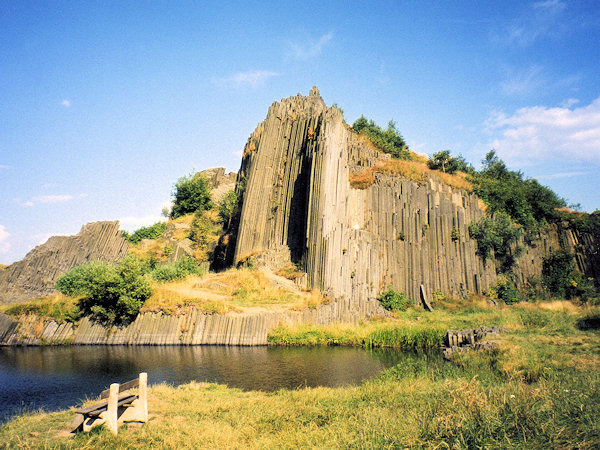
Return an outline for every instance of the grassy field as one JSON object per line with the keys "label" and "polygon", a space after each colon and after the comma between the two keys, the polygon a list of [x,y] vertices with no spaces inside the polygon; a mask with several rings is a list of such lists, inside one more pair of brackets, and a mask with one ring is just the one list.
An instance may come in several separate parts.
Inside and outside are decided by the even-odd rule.
{"label": "grassy field", "polygon": [[370,448],[419,447],[451,448],[600,448],[600,332],[598,328],[600,310],[558,301],[491,308],[483,302],[441,307],[431,314],[412,309],[395,319],[370,322],[355,326],[305,327],[276,330],[271,337],[272,342],[301,345],[369,345],[369,339],[377,334],[387,337],[376,345],[394,346],[401,329],[411,328],[410,336],[450,328],[463,328],[481,325],[500,325],[507,330],[500,336],[497,352],[463,354],[454,362],[434,369],[423,360],[409,360],[358,386],[341,388],[309,388],[271,393],[241,391],[224,386],[193,383],[177,387],[157,385],[150,389],[149,405],[151,420],[141,427],[124,426],[116,438],[104,429],[67,438],[60,433],[73,418],[73,411],[24,415],[0,427],[0,445],[9,448],[123,448],[127,447],[144,448],[290,448],[297,447],[342,448],[355,447]]}

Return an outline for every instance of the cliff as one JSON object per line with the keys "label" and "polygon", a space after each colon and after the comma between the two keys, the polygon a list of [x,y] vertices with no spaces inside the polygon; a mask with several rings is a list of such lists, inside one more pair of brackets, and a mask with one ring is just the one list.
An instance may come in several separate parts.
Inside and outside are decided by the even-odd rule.
{"label": "cliff", "polygon": [[57,279],[73,267],[92,261],[114,261],[126,255],[128,246],[126,241],[121,236],[118,221],[110,222],[105,221],[85,224],[79,233],[73,236],[53,236],[45,243],[36,247],[28,253],[23,260],[13,263],[0,273],[0,303],[14,303],[51,294],[55,292],[54,286]]}
{"label": "cliff", "polygon": [[448,294],[461,295],[468,291],[480,293],[496,280],[493,264],[485,264],[476,254],[476,242],[469,237],[468,226],[471,221],[479,219],[484,213],[476,196],[444,184],[433,175],[425,175],[418,181],[376,172],[372,184],[364,189],[354,189],[348,180],[351,174],[384,162],[389,157],[380,153],[347,125],[338,109],[327,107],[314,87],[308,97],[296,96],[273,103],[264,122],[260,124],[247,142],[238,178],[238,189],[243,198],[240,215],[228,240],[230,257],[237,263],[255,254],[267,265],[280,266],[288,258],[306,271],[307,286],[336,298],[344,297],[354,300],[373,299],[388,283],[417,301],[421,284],[429,294],[438,289]]}
{"label": "cliff", "polygon": [[33,315],[26,316],[16,320],[0,312],[0,346],[56,344],[104,345],[198,345],[202,344],[223,345],[267,345],[267,333],[281,324],[291,325],[306,324],[324,325],[336,322],[358,323],[359,319],[386,315],[378,302],[341,300],[300,311],[286,310],[258,310],[250,312],[219,314],[204,314],[192,308],[187,313],[175,316],[149,312],[140,314],[130,325],[123,327],[105,327],[86,318],[82,319],[77,325],[45,319],[40,319]]}

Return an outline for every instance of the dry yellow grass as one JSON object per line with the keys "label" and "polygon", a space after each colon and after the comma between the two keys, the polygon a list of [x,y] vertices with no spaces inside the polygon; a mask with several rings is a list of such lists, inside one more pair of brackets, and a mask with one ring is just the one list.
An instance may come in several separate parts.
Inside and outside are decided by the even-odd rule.
{"label": "dry yellow grass", "polygon": [[431,176],[437,177],[445,184],[468,191],[472,191],[472,185],[466,180],[466,174],[459,172],[455,174],[450,174],[430,169],[424,159],[420,156],[415,160],[410,161],[393,159],[379,163],[372,167],[367,168],[361,172],[350,174],[349,180],[352,187],[358,189],[365,189],[371,185],[374,181],[374,173],[381,173],[395,177],[400,176],[414,181],[420,184],[426,183]]}
{"label": "dry yellow grass", "polygon": [[303,292],[298,289],[287,289],[274,286],[262,271],[244,268],[230,270],[218,273],[211,273],[201,276],[190,276],[185,279],[155,285],[153,295],[148,299],[141,311],[163,311],[173,314],[180,313],[192,306],[207,312],[218,312],[237,311],[247,308],[259,307],[292,309],[297,310],[306,307],[313,307],[329,301],[318,292],[314,291]]}

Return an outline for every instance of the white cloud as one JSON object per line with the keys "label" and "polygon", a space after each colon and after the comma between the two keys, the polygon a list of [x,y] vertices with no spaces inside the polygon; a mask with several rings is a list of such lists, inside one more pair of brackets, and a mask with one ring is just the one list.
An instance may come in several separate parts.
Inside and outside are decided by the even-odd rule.
{"label": "white cloud", "polygon": [[83,193],[76,196],[72,195],[49,195],[35,196],[25,202],[21,203],[22,206],[29,207],[33,207],[39,204],[51,204],[62,203],[77,199],[83,198],[87,197],[87,194]]}
{"label": "white cloud", "polygon": [[316,57],[320,55],[322,51],[324,46],[332,40],[333,36],[333,32],[330,32],[320,37],[317,41],[311,41],[299,43],[297,42],[291,43],[289,44],[292,56],[297,59],[305,61]]}
{"label": "white cloud", "polygon": [[4,254],[3,255],[8,253],[10,249],[10,241],[9,243],[10,234],[8,233],[3,225],[0,225],[0,254]]}
{"label": "white cloud", "polygon": [[0,164],[0,169],[9,169],[10,167],[11,166],[5,165]]}
{"label": "white cloud", "polygon": [[65,100],[62,100],[61,105],[66,108],[69,108],[71,105],[71,101],[67,99],[63,99]]}
{"label": "white cloud", "polygon": [[578,160],[600,164],[600,96],[590,104],[579,108],[534,106],[519,109],[512,115],[508,116],[501,112],[493,112],[486,122],[487,130],[494,134],[500,134],[491,142],[491,147],[495,148],[501,156],[512,161],[525,164],[546,159],[569,161]]}
{"label": "white cloud", "polygon": [[275,72],[263,70],[250,70],[252,71],[239,72],[231,76],[223,78],[215,79],[214,82],[219,85],[226,87],[243,88],[249,87],[253,89],[264,83],[273,77],[279,76],[280,74]]}

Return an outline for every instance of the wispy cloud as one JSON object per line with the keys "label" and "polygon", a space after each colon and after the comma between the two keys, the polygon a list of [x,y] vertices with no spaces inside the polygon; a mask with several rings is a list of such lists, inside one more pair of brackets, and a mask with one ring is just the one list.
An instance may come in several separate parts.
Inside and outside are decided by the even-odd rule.
{"label": "wispy cloud", "polygon": [[39,204],[52,204],[68,202],[75,199],[85,198],[88,194],[80,194],[78,195],[49,195],[35,196],[30,199],[26,201],[21,203],[22,206],[29,207],[33,207]]}
{"label": "wispy cloud", "polygon": [[5,169],[9,169],[10,167],[11,166],[5,165],[0,164],[0,170]]}
{"label": "wispy cloud", "polygon": [[333,31],[323,35],[317,40],[306,39],[301,42],[296,41],[289,44],[291,55],[295,58],[304,61],[317,57],[322,53],[323,49],[332,39],[334,35]]}
{"label": "wispy cloud", "polygon": [[577,160],[600,164],[600,96],[590,104],[579,108],[534,106],[520,109],[510,116],[502,112],[493,112],[486,122],[487,130],[494,134],[500,134],[490,144],[504,157],[515,162],[526,164],[550,158],[556,160],[570,161]]}
{"label": "wispy cloud", "polygon": [[232,87],[237,89],[246,88],[251,88],[253,89],[265,83],[271,78],[281,75],[278,73],[265,70],[253,70],[249,71],[236,73],[228,77],[214,79],[215,84],[225,87]]}
{"label": "wispy cloud", "polygon": [[534,64],[527,67],[517,69],[509,67],[504,67],[504,80],[500,84],[501,89],[504,94],[511,96],[526,96],[536,94],[542,91],[549,91],[562,92],[566,90],[577,91],[576,87],[582,78],[580,74],[574,74],[561,78],[553,77],[543,66]]}
{"label": "wispy cloud", "polygon": [[0,225],[0,254],[4,254],[3,255],[8,253],[10,249],[10,243],[9,241],[10,235],[6,230],[6,228],[2,225]]}
{"label": "wispy cloud", "polygon": [[517,70],[507,69],[505,81],[501,82],[501,88],[504,93],[508,95],[525,95],[530,94],[540,89],[546,82],[543,73],[542,67],[537,65],[533,65],[523,70]]}
{"label": "wispy cloud", "polygon": [[66,108],[69,108],[71,105],[71,101],[67,99],[63,99],[61,103],[62,106]]}
{"label": "wispy cloud", "polygon": [[529,46],[539,39],[548,36],[557,35],[567,28],[561,19],[567,7],[566,3],[560,0],[548,0],[534,3],[517,18],[508,25],[503,31],[499,39],[508,43],[523,46]]}
{"label": "wispy cloud", "polygon": [[548,180],[568,178],[583,176],[591,174],[589,173],[591,172],[583,171],[572,171],[568,172],[562,172],[546,175],[540,175],[536,177],[537,179],[542,180]]}

